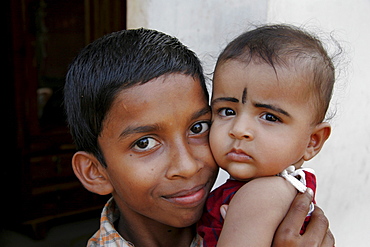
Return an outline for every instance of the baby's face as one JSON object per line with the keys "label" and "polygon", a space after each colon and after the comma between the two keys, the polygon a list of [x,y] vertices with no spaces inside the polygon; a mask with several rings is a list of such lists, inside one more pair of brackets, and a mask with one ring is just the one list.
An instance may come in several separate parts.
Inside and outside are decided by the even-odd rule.
{"label": "baby's face", "polygon": [[301,164],[314,127],[312,123],[315,114],[313,105],[309,101],[307,90],[302,78],[292,70],[285,68],[276,67],[277,75],[272,67],[268,64],[251,62],[247,66],[243,63],[236,60],[230,60],[218,66],[215,72],[212,99],[212,115],[213,121],[210,136],[210,146],[217,163],[233,177],[239,180],[246,180],[262,176],[276,175],[289,166]]}
{"label": "baby's face", "polygon": [[210,151],[208,140],[211,111],[205,98],[199,82],[192,77],[179,74],[170,74],[152,80],[142,85],[138,85],[120,92],[117,96],[103,123],[103,129],[98,141],[107,163],[106,173],[114,189],[113,196],[120,209],[123,218],[133,219],[150,224],[156,221],[173,227],[186,227],[193,224],[199,220],[206,199],[215,179],[217,168]]}

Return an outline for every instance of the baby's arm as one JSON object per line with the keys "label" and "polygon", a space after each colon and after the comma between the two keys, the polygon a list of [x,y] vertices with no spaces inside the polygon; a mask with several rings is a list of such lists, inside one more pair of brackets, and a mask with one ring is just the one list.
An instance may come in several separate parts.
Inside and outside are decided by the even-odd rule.
{"label": "baby's arm", "polygon": [[217,247],[228,246],[271,246],[272,241],[276,230],[282,220],[285,216],[291,204],[297,193],[296,189],[284,179],[280,177],[274,176],[255,179],[243,186],[235,195],[231,201],[229,206],[221,234],[218,243]]}

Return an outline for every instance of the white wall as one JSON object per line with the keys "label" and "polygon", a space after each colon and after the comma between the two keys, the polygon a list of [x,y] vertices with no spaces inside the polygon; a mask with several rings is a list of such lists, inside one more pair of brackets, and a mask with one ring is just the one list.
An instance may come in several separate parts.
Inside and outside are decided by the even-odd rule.
{"label": "white wall", "polygon": [[[211,73],[217,56],[226,43],[253,24],[284,22],[299,25],[304,25],[307,29],[320,34],[333,32],[333,36],[339,41],[345,50],[344,59],[339,68],[341,72],[335,89],[332,109],[337,110],[337,114],[332,121],[333,129],[332,135],[319,155],[307,164],[316,170],[318,177],[318,192],[317,199],[318,203],[325,211],[331,222],[331,228],[336,238],[337,246],[368,246],[370,241],[369,226],[366,222],[370,220],[370,101],[370,70],[369,65],[370,49],[366,46],[370,45],[370,1],[366,0],[269,0],[254,1],[250,0],[186,0],[128,0],[128,28],[144,27],[156,29],[178,37],[183,43],[196,52],[204,63],[207,74]],[[217,184],[222,183],[226,179],[226,174],[222,173]],[[323,35],[324,41],[328,41],[328,35]]]}
{"label": "white wall", "polygon": [[267,0],[258,1],[258,5],[252,0],[185,0],[129,0],[127,4],[127,27],[132,28],[143,27],[155,29],[169,34],[175,36],[192,50],[195,51],[204,63],[206,72],[210,73],[213,72],[213,66],[219,52],[229,41],[246,28],[246,23],[250,21],[262,23],[266,22],[267,12]]}
{"label": "white wall", "polygon": [[[318,202],[325,210],[331,221],[331,227],[337,239],[337,246],[369,246],[370,238],[369,232],[370,208],[370,112],[370,54],[369,46],[370,42],[370,0],[354,0],[350,1],[328,0],[324,1],[314,0],[275,0],[270,2],[268,13],[268,21],[288,22],[296,24],[307,24],[307,26],[318,27],[326,32],[334,31],[334,37],[338,38],[347,53],[346,58],[351,60],[346,68],[339,68],[346,71],[339,76],[333,102],[336,106],[337,114],[332,121],[333,129],[332,135],[319,156],[312,160],[309,165],[317,171],[318,177]],[[283,9],[290,9],[288,12]]]}

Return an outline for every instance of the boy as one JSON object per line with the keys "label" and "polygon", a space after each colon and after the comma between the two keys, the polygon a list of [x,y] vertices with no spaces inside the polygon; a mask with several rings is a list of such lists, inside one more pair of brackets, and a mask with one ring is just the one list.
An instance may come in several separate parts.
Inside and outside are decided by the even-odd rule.
{"label": "boy", "polygon": [[[330,124],[324,121],[329,104],[335,79],[333,64],[319,40],[307,33],[295,27],[282,25],[260,27],[239,36],[228,45],[218,58],[214,76],[212,101],[212,126],[210,134],[210,146],[217,164],[231,175],[231,179],[212,193],[206,204],[207,209],[199,225],[198,232],[204,239],[204,246],[215,246],[218,240],[218,246],[271,246],[274,233],[288,210],[287,203],[293,200],[296,194],[295,189],[303,193],[308,185],[315,192],[316,180],[312,169],[301,169],[302,164],[316,155],[321,149],[331,132]],[[232,200],[224,223],[219,209],[222,204],[228,204]],[[233,195],[241,188],[233,200]],[[304,225],[301,234],[306,229]]]}
{"label": "boy", "polygon": [[[65,89],[65,103],[71,132],[80,151],[75,154],[72,162],[75,173],[87,189],[98,194],[112,194],[113,198],[108,204],[103,213],[102,221],[110,221],[89,241],[89,246],[104,245],[116,242],[118,246],[126,246],[131,242],[138,246],[155,246],[164,241],[168,246],[198,246],[199,240],[193,238],[194,234],[191,226],[200,218],[205,201],[217,174],[217,169],[208,146],[208,132],[211,113],[202,70],[198,58],[177,40],[164,34],[151,30],[139,29],[110,34],[85,47],[69,68]],[[115,234],[107,236],[112,230]]]}
{"label": "boy", "polygon": [[[75,174],[87,189],[98,194],[112,194],[102,213],[100,230],[89,240],[88,246],[170,246],[200,246],[202,240],[195,233],[194,225],[200,219],[205,202],[217,174],[218,169],[214,161],[208,145],[208,137],[211,114],[202,68],[197,57],[175,38],[153,30],[140,29],[121,31],[104,36],[83,49],[71,65],[67,75],[65,90],[65,105],[69,125],[78,150],[73,158],[72,163]],[[294,243],[303,243],[308,239],[292,236],[287,239],[285,233],[277,234],[275,244],[282,246],[287,242]],[[315,234],[317,243],[321,243],[327,228],[327,223],[312,224],[312,230],[324,233],[321,235]],[[296,207],[291,210],[291,216],[284,224],[283,233],[294,222],[299,221]],[[298,204],[307,203],[307,194],[297,199]]]}

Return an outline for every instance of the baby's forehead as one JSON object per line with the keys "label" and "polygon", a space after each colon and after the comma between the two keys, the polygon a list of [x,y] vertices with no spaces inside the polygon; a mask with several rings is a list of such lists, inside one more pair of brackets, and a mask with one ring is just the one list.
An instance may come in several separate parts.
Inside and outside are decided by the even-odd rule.
{"label": "baby's forehead", "polygon": [[238,69],[243,71],[249,74],[253,74],[255,77],[259,77],[264,78],[267,74],[274,78],[266,82],[274,82],[277,86],[286,87],[287,90],[292,91],[296,90],[303,91],[302,93],[312,90],[312,86],[315,74],[309,61],[305,60],[299,60],[288,59],[284,62],[283,60],[278,63],[269,63],[261,58],[255,58],[247,61],[239,59],[235,59],[227,60],[219,64],[216,68],[216,73],[220,71],[217,70],[225,65],[227,66],[223,68],[232,69],[230,70]]}
{"label": "baby's forehead", "polygon": [[[300,105],[307,107],[307,103],[311,106],[317,105],[319,99],[316,97],[316,90],[313,81],[313,74],[309,71],[305,70],[304,66],[292,64],[277,64],[273,66],[262,60],[252,61],[248,63],[238,60],[228,60],[224,65],[220,64],[218,72],[216,69],[217,78],[214,80],[215,86],[214,88],[216,93],[221,92],[217,89],[225,90],[225,86],[230,88],[232,84],[236,89],[232,89],[233,93],[233,97],[243,98],[242,94],[244,89],[246,90],[246,97],[252,99],[266,101],[281,101],[290,102],[291,104]],[[233,75],[242,75],[238,77],[233,77]],[[232,82],[233,78],[239,81]]]}
{"label": "baby's forehead", "polygon": [[296,95],[297,99],[300,101],[311,103],[315,103],[314,101],[318,100],[317,97],[313,97],[316,93],[314,78],[315,76],[313,71],[310,67],[309,62],[306,63],[293,62],[282,65],[278,64],[274,66],[274,70],[276,78],[276,82],[277,86],[282,88],[287,93],[284,95],[290,95],[288,94]]}

